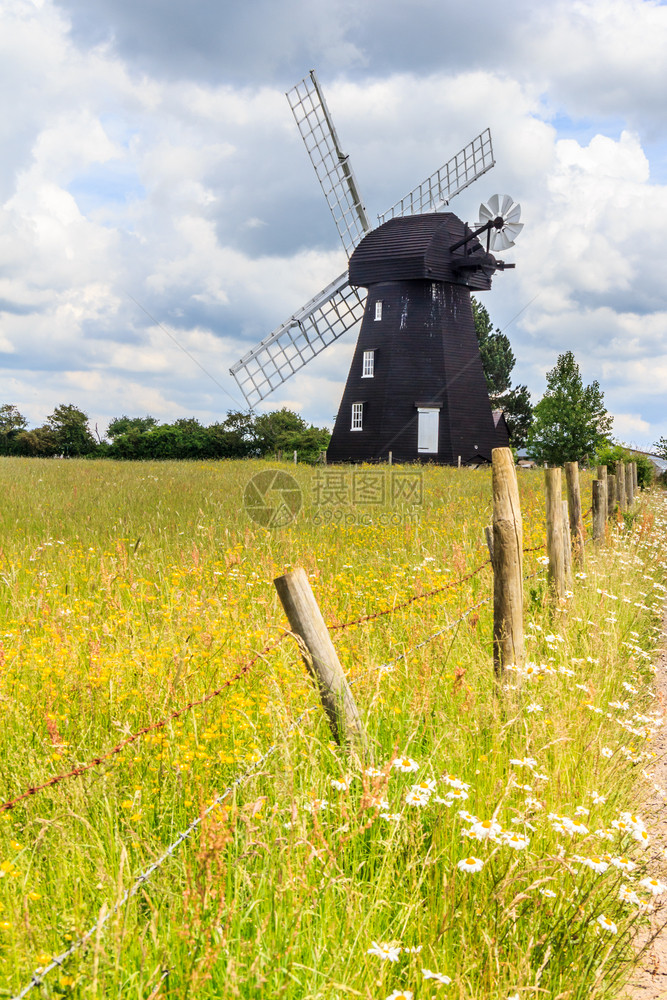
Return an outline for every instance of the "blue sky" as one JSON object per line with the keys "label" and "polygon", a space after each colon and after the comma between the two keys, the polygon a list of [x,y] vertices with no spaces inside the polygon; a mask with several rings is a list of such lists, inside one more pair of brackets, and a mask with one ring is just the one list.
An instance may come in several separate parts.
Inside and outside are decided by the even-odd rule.
{"label": "blue sky", "polygon": [[[514,380],[526,383],[537,400],[559,353],[573,349],[585,381],[599,380],[619,439],[644,447],[667,433],[667,289],[665,282],[667,195],[667,6],[645,0],[564,0],[546,4],[481,0],[473,6],[447,0],[246,0],[245,4],[127,0],[0,0],[0,83],[11,98],[0,126],[0,402],[14,403],[37,425],[62,401],[79,404],[102,431],[114,415],[150,413],[163,421],[193,415],[212,423],[242,399],[228,369],[235,360],[344,269],[345,258],[283,93],[314,66],[318,70],[343,146],[350,156],[370,215],[384,210],[488,125],[492,128],[497,166],[451,204],[468,221],[492,192],[507,192],[522,203],[524,230],[509,258],[517,269],[497,276],[483,300],[496,326],[507,328],[517,360]],[[355,339],[351,332],[263,403],[263,409],[289,405],[315,424],[330,423],[339,401]],[[174,337],[211,376],[182,352]]]}

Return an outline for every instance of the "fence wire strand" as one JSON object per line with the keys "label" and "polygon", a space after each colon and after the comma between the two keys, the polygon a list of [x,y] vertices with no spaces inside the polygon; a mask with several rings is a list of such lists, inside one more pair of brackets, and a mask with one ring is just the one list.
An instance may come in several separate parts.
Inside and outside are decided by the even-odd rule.
{"label": "fence wire strand", "polygon": [[[19,993],[14,995],[10,1000],[22,1000],[32,989],[41,985],[48,974],[56,968],[62,967],[65,961],[82,948],[125,905],[166,861],[173,856],[180,846],[213,810],[219,806],[235,789],[256,772],[275,751],[279,745],[277,741],[249,768],[234,779],[224,792],[214,798],[207,808],[193,819],[187,828],[180,833],[159,858],[141,873],[112,908],[100,913],[96,922],[73,944],[65,951],[55,957],[44,967],[34,971],[29,982]],[[286,731],[285,737],[290,735],[313,709],[307,707]],[[168,974],[167,970],[163,975],[163,980]]]}
{"label": "fence wire strand", "polygon": [[423,594],[415,595],[401,603],[380,611],[364,615],[357,619],[344,623],[332,623],[327,626],[332,631],[345,629],[392,614],[407,607],[416,602],[432,597],[461,585],[480,573],[485,567],[491,564],[490,557],[466,575]]}
{"label": "fence wire strand", "polygon": [[32,786],[20,794],[0,805],[0,813],[11,810],[20,802],[69,778],[78,777],[116,755],[145,735],[165,727],[171,722],[192,709],[203,705],[222,694],[227,689],[247,675],[251,668],[270,651],[276,648],[289,633],[285,632],[276,640],[266,646],[246,663],[241,669],[218,688],[176,710],[157,722],[144,727],[131,735],[111,749],[87,762],[68,771],[54,776],[39,785]]}

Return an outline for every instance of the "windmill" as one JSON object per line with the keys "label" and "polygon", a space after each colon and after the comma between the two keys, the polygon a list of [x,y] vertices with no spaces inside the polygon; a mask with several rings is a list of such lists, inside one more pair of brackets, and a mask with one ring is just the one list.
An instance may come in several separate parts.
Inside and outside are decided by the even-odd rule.
{"label": "windmill", "polygon": [[378,219],[378,227],[371,227],[348,157],[343,152],[316,75],[313,71],[286,95],[350,262],[348,269],[229,369],[252,408],[361,320],[360,333],[327,454],[329,461],[385,461],[391,452],[395,461],[477,462],[491,459],[491,448],[508,443],[504,421],[497,423],[492,413],[473,321],[470,292],[490,288],[493,272],[515,266],[496,259],[491,251],[508,249],[521,229],[520,208],[509,196],[494,195],[480,207],[480,220],[473,230],[445,208],[453,198],[496,164],[488,128]]}

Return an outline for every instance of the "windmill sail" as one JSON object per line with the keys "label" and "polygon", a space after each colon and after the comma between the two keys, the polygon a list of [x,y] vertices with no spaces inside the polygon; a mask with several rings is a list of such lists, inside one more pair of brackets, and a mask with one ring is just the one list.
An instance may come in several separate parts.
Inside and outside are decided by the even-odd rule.
{"label": "windmill sail", "polygon": [[347,155],[343,153],[328,109],[314,71],[286,94],[301,135],[332,214],[341,239],[348,257],[371,226],[362,203],[354,175]]}
{"label": "windmill sail", "polygon": [[230,370],[250,407],[255,405],[361,320],[364,312],[365,290],[350,287],[346,271],[236,363]]}
{"label": "windmill sail", "polygon": [[495,165],[490,130],[487,128],[433,174],[386,212],[378,217],[381,224],[397,216],[407,216],[434,212],[447,205],[452,198],[463,190]]}

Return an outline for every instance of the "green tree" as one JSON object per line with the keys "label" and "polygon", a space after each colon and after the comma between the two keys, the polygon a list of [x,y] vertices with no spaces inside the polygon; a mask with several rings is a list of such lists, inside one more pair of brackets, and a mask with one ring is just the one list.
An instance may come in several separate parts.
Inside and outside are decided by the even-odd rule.
{"label": "green tree", "polygon": [[33,429],[20,431],[15,439],[15,454],[32,457],[52,457],[60,453],[60,449],[53,431],[47,425]]}
{"label": "green tree", "polygon": [[527,385],[511,386],[511,374],[516,362],[509,340],[497,327],[494,332],[488,311],[472,295],[471,300],[475,329],[492,409],[503,409],[512,448],[520,448],[525,445],[529,428],[532,422],[532,406]]}
{"label": "green tree", "polygon": [[25,417],[21,414],[16,406],[12,404],[3,404],[0,408],[0,434],[9,436],[27,428],[28,423]]}
{"label": "green tree", "polygon": [[217,458],[243,458],[248,457],[256,453],[255,429],[255,419],[253,414],[246,411],[229,411],[224,422],[211,425],[207,430],[207,434],[209,443],[210,457]]}
{"label": "green tree", "polygon": [[28,425],[26,420],[15,405],[11,404],[3,404],[0,408],[0,455],[9,455],[19,453],[18,446],[18,437],[20,433],[25,431]]}
{"label": "green tree", "polygon": [[511,386],[511,374],[516,362],[508,337],[497,328],[493,330],[488,311],[472,295],[471,300],[474,322],[488,390],[490,396],[495,396],[507,392]]}
{"label": "green tree", "polygon": [[52,432],[57,448],[57,453],[70,457],[86,455],[94,451],[96,447],[96,443],[88,427],[88,416],[82,411],[72,404],[60,404],[47,419],[46,427]]}
{"label": "green tree", "polygon": [[158,425],[157,419],[151,416],[131,418],[125,415],[111,420],[107,429],[106,436],[113,440],[120,435],[129,433],[131,431],[136,431],[140,433],[146,432],[152,429]]}
{"label": "green tree", "polygon": [[526,444],[533,417],[533,410],[529,391],[526,385],[518,385],[496,398],[492,400],[492,405],[503,410],[508,430],[511,446],[515,448],[523,448]]}
{"label": "green tree", "polygon": [[667,438],[663,436],[653,445],[653,447],[656,455],[666,460],[667,460]]}
{"label": "green tree", "polygon": [[298,414],[286,408],[280,410],[267,413],[256,416],[254,423],[254,431],[256,443],[260,454],[265,455],[280,450],[289,450],[293,438],[307,429],[308,425]]}
{"label": "green tree", "polygon": [[551,465],[561,465],[567,461],[589,461],[608,440],[613,419],[604,406],[604,397],[597,380],[587,387],[583,385],[580,370],[572,352],[568,351],[558,357],[555,367],[547,373],[547,389],[543,397],[534,409],[534,419],[528,435],[527,446],[529,454],[539,463],[546,462]]}
{"label": "green tree", "polygon": [[296,413],[286,408],[255,417],[254,426],[256,449],[260,455],[270,455],[280,450],[288,454],[296,450],[303,461],[314,462],[318,459],[320,452],[326,449],[331,436],[328,430],[309,425]]}

